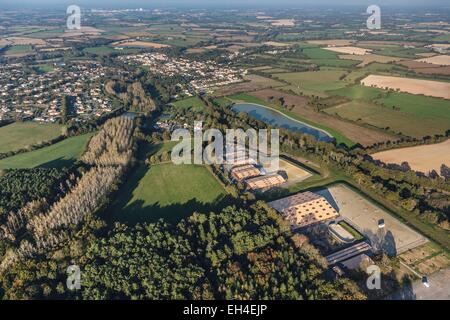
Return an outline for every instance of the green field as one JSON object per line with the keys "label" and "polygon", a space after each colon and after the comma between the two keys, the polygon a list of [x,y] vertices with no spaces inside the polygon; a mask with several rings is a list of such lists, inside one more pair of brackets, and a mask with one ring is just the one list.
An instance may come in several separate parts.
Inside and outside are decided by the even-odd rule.
{"label": "green field", "polygon": [[361,80],[370,74],[370,73],[363,69],[355,69],[348,74],[347,74],[343,80],[344,81],[350,84],[355,84],[355,83],[359,84]]}
{"label": "green field", "polygon": [[20,149],[43,142],[51,140],[61,135],[61,130],[62,126],[57,124],[42,124],[31,122],[17,122],[6,126],[0,127],[0,153],[19,150]]}
{"label": "green field", "polygon": [[395,92],[389,94],[378,101],[382,102],[386,107],[393,107],[393,106],[403,112],[416,116],[420,118],[424,117],[428,118],[447,119],[448,127],[446,128],[450,129],[450,103],[448,100],[405,93]]}
{"label": "green field", "polygon": [[101,46],[97,47],[91,47],[83,49],[84,52],[100,56],[104,56],[109,55],[114,53],[121,54],[130,54],[139,52],[139,49],[135,48],[125,48],[122,50],[117,50],[111,47],[107,46]]}
{"label": "green field", "polygon": [[107,55],[118,52],[119,51],[114,49],[111,47],[105,46],[102,46],[98,47],[91,47],[83,49],[83,51],[90,54],[101,55]]}
{"label": "green field", "polygon": [[10,47],[5,51],[5,55],[6,55],[25,54],[34,52],[33,51],[33,49],[31,45],[14,45]]}
{"label": "green field", "polygon": [[288,72],[290,71],[285,69],[279,68],[272,68],[268,69],[260,70],[260,72],[269,74],[282,73]]}
{"label": "green field", "polygon": [[450,128],[450,120],[447,118],[428,117],[425,109],[432,107],[429,105],[423,105],[423,115],[419,116],[410,112],[406,112],[389,107],[385,107],[379,104],[378,105],[367,101],[355,100],[348,103],[323,110],[330,115],[337,115],[343,118],[371,125],[382,129],[386,129],[391,132],[419,138],[427,135],[442,134]]}
{"label": "green field", "polygon": [[361,62],[354,60],[347,60],[339,59],[338,53],[320,48],[316,47],[307,48],[303,49],[303,54],[311,60],[311,62],[321,67],[345,67],[343,68],[355,66]]}
{"label": "green field", "polygon": [[371,101],[380,97],[384,94],[384,91],[376,88],[369,87],[358,85],[349,86],[344,88],[339,89],[326,92],[329,93],[327,94],[345,97],[352,99],[359,99]]}
{"label": "green field", "polygon": [[65,32],[65,29],[55,29],[49,30],[41,29],[37,29],[30,33],[27,33],[27,37],[33,38],[44,39],[53,38],[57,37],[61,35]]}
{"label": "green field", "polygon": [[326,91],[339,89],[345,87],[346,83],[340,80],[340,77],[344,75],[344,71],[337,69],[332,69],[328,70],[325,70],[306,72],[286,73],[280,74],[273,74],[273,77],[293,84],[287,87],[295,92],[298,93],[302,92],[305,95],[313,95],[323,97],[327,97]]}
{"label": "green field", "polygon": [[178,108],[186,109],[190,109],[193,111],[200,111],[204,110],[205,106],[203,102],[199,97],[195,96],[194,97],[190,97],[185,99],[174,102],[173,105]]}
{"label": "green field", "polygon": [[93,134],[86,134],[77,136],[66,139],[53,145],[36,150],[0,160],[0,169],[14,169],[39,167],[52,168],[60,168],[72,165],[76,160],[84,151],[88,141]]}
{"label": "green field", "polygon": [[352,83],[357,83],[365,77],[370,74],[391,75],[399,73],[393,71],[394,68],[401,69],[401,67],[397,65],[380,63],[375,62],[367,65],[361,68],[356,68],[351,71],[344,79],[345,82]]}
{"label": "green field", "polygon": [[307,48],[303,49],[304,56],[306,56],[310,59],[334,59],[338,58],[338,54],[332,51],[323,49],[321,48]]}
{"label": "green field", "polygon": [[143,165],[137,168],[120,191],[118,199],[108,211],[112,219],[129,223],[134,223],[144,221],[154,222],[162,218],[168,221],[175,222],[190,215],[195,211],[207,212],[220,204],[227,194],[221,185],[205,166],[193,165],[175,165],[170,163],[151,166],[150,169]]}
{"label": "green field", "polygon": [[429,52],[429,50],[422,48],[406,48],[400,45],[392,44],[365,44],[358,46],[366,48],[373,50],[373,54],[395,57],[408,58],[413,59],[417,58],[416,54]]}
{"label": "green field", "polygon": [[344,59],[314,59],[310,61],[312,62],[320,67],[341,67],[346,68],[353,67],[359,64],[361,62],[360,61]]}

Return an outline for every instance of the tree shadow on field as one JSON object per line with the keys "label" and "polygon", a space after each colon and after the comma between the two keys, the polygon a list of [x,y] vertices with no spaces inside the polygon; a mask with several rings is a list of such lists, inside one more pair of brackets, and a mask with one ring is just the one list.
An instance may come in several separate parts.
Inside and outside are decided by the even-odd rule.
{"label": "tree shadow on field", "polygon": [[139,186],[140,182],[144,177],[148,171],[147,165],[139,165],[131,170],[134,170],[128,174],[128,178],[114,195],[110,206],[103,210],[102,215],[105,220],[111,223],[118,221],[132,225],[141,222],[155,222],[161,219],[172,223],[176,223],[195,212],[206,213],[213,211],[217,212],[227,206],[236,203],[235,199],[229,195],[220,195],[215,199],[208,203],[199,202],[197,199],[193,198],[183,203],[179,203],[168,205],[162,205],[158,202],[151,205],[145,205],[145,201],[140,199],[133,201],[133,192]]}
{"label": "tree shadow on field", "polygon": [[144,200],[137,200],[132,203],[121,208],[115,207],[114,212],[110,212],[112,215],[114,221],[118,221],[132,225],[141,222],[155,222],[161,219],[171,223],[177,223],[181,220],[190,216],[193,212],[208,213],[212,211],[217,212],[225,207],[234,203],[234,199],[230,195],[225,196],[220,196],[210,203],[202,203],[194,199],[192,199],[184,203],[176,204],[165,206],[161,206],[158,202],[152,205],[144,206]]}
{"label": "tree shadow on field", "polygon": [[47,168],[45,169],[55,168],[60,169],[64,167],[70,167],[74,164],[76,160],[74,159],[66,159],[62,157],[59,157],[59,158],[49,161],[38,166],[36,167],[41,168]]}

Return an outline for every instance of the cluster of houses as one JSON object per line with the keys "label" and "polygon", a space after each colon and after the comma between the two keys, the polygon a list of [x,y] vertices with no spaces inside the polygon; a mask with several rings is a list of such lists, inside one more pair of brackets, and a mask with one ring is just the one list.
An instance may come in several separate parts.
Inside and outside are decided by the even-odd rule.
{"label": "cluster of houses", "polygon": [[213,61],[197,61],[184,58],[178,58],[170,57],[162,53],[143,53],[138,54],[122,56],[118,58],[121,62],[132,64],[138,64],[147,67],[152,73],[168,77],[181,77],[186,80],[187,86],[182,89],[182,93],[188,96],[193,94],[211,91],[211,88],[229,85],[235,83],[243,82],[243,76],[248,72],[243,69],[236,69],[221,65]]}
{"label": "cluster of houses", "polygon": [[71,108],[71,114],[78,121],[85,121],[99,116],[112,110],[111,102],[102,93],[100,79],[109,74],[117,74],[117,71],[104,67],[98,63],[93,62],[85,63],[81,62],[68,65],[63,63],[55,64],[52,71],[46,72],[35,72],[22,63],[14,64],[8,64],[0,66],[0,120],[18,119],[52,123],[58,122],[61,118],[62,97],[67,96],[73,97],[73,104]]}

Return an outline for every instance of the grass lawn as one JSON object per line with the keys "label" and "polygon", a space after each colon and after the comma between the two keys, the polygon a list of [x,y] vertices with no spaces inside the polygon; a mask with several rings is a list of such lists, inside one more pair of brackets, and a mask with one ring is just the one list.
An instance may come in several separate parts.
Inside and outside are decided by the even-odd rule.
{"label": "grass lawn", "polygon": [[185,99],[174,102],[173,105],[176,107],[184,109],[190,109],[193,111],[200,111],[204,110],[205,106],[203,102],[199,97],[195,96],[194,97],[190,97]]}
{"label": "grass lawn", "polygon": [[46,141],[53,139],[61,135],[61,130],[62,126],[58,124],[41,124],[33,122],[17,122],[1,127],[0,128],[0,153],[17,150]]}
{"label": "grass lawn", "polygon": [[286,73],[280,74],[273,74],[273,77],[289,82],[292,86],[291,87],[297,88],[296,92],[301,91],[305,95],[327,96],[326,91],[339,89],[345,87],[346,83],[340,80],[340,77],[344,75],[344,71],[339,69],[332,69],[328,70],[325,70],[306,72]]}
{"label": "grass lawn", "polygon": [[60,168],[65,166],[69,166],[75,162],[78,157],[82,154],[86,147],[88,141],[93,134],[91,133],[69,138],[50,146],[36,150],[0,160],[0,169],[8,169],[31,168],[37,167],[52,168]]}
{"label": "grass lawn", "polygon": [[275,104],[267,102],[266,101],[250,95],[250,94],[241,93],[226,97],[235,102],[243,101],[245,102],[257,104],[269,107],[278,111],[279,111],[285,115],[292,118],[304,123],[326,131],[336,139],[337,144],[343,143],[350,147],[354,145],[355,143],[341,133],[336,130],[323,125],[319,123],[316,123],[300,116],[294,112],[286,109],[282,108]]}
{"label": "grass lawn", "polygon": [[175,165],[171,163],[148,166],[143,165],[139,166],[128,179],[126,183],[122,188],[116,201],[108,211],[112,220],[133,223],[145,221],[153,222],[162,218],[171,222],[176,222],[190,215],[195,211],[207,212],[218,207],[227,194],[221,185],[206,167],[197,165]]}

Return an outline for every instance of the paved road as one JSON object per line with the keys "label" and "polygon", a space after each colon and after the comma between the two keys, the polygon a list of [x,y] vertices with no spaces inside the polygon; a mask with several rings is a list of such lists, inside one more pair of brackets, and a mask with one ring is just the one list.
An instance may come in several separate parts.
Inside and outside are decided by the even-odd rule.
{"label": "paved road", "polygon": [[450,300],[450,268],[446,268],[428,277],[428,281],[430,285],[430,288],[425,287],[420,280],[414,282],[410,287],[404,288],[400,291],[394,294],[388,299],[393,300]]}

